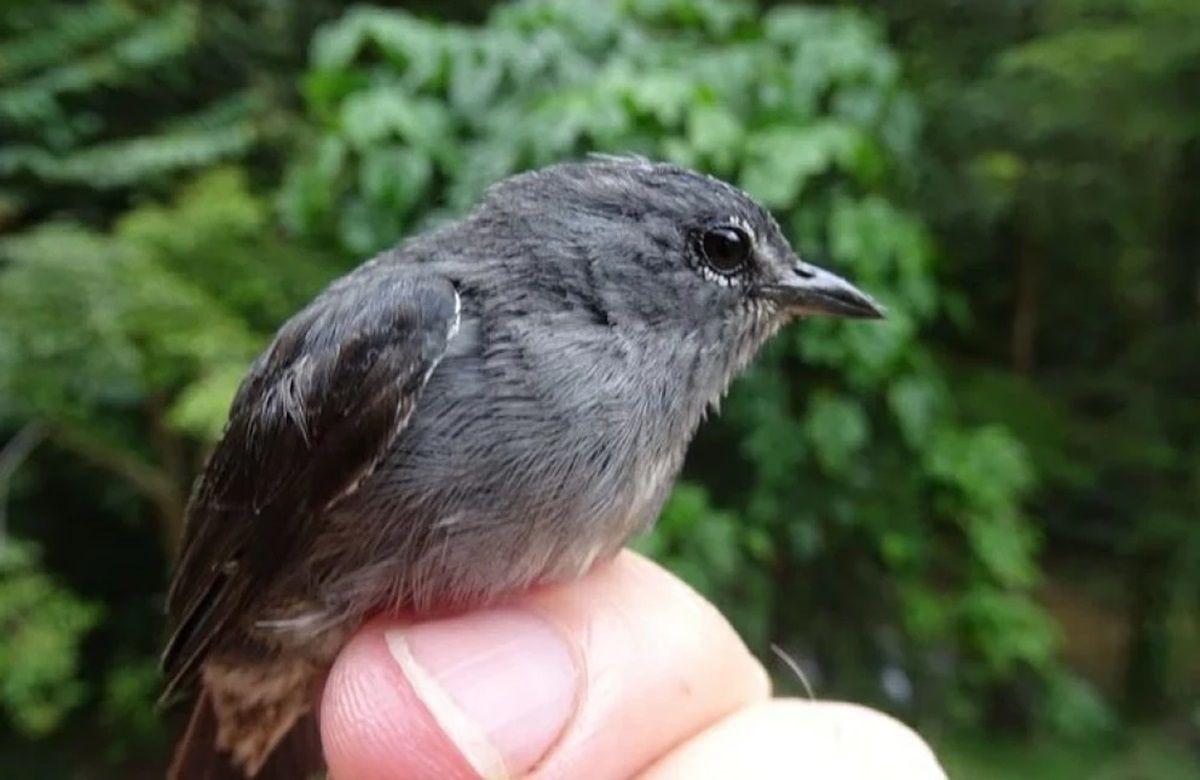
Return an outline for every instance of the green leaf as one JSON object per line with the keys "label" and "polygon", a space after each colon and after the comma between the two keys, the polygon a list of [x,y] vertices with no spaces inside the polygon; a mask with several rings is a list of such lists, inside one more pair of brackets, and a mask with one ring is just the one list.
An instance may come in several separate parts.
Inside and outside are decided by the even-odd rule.
{"label": "green leaf", "polygon": [[740,185],[768,207],[784,209],[794,206],[811,179],[835,166],[849,168],[854,162],[858,147],[863,141],[861,134],[851,126],[832,121],[820,121],[803,127],[777,127],[749,134],[746,143],[749,155],[741,177]]}
{"label": "green leaf", "polygon": [[247,368],[246,364],[236,363],[213,369],[207,374],[192,382],[181,391],[168,411],[167,421],[175,429],[208,442],[216,442],[224,427],[232,400]]}
{"label": "green leaf", "polygon": [[921,448],[928,442],[936,424],[944,416],[945,391],[928,375],[910,375],[902,377],[893,384],[888,392],[888,403],[899,424],[907,444],[914,449]]}
{"label": "green leaf", "polygon": [[834,473],[846,471],[851,462],[868,440],[870,433],[869,424],[860,404],[847,398],[819,391],[813,395],[810,401],[805,422],[805,432],[818,459],[827,470]]}
{"label": "green leaf", "polygon": [[1006,430],[993,426],[975,429],[942,431],[934,438],[926,457],[931,473],[957,489],[963,497],[967,506],[991,515],[1000,516],[1010,513],[1023,493],[1032,485],[1033,475],[1023,448]]}
{"label": "green leaf", "polygon": [[444,144],[451,130],[446,109],[438,102],[426,99],[414,99],[407,95],[398,84],[390,83],[348,96],[341,109],[341,125],[351,146],[363,149],[373,144],[399,139],[426,150],[436,150]]}
{"label": "green leaf", "polygon": [[742,155],[742,145],[745,133],[742,123],[734,113],[724,106],[701,104],[694,106],[689,110],[687,120],[687,139],[697,154],[697,159],[707,159],[716,170],[729,170]]}
{"label": "green leaf", "polygon": [[974,556],[983,565],[989,576],[1002,586],[1008,588],[1028,588],[1036,584],[1038,572],[1036,557],[1037,539],[1030,525],[1013,516],[971,514],[966,518],[965,529]]}
{"label": "green leaf", "polygon": [[9,540],[0,547],[0,625],[5,626],[5,641],[0,644],[0,705],[7,713],[12,724],[29,736],[41,736],[52,732],[69,712],[82,702],[85,688],[78,678],[82,640],[100,619],[101,609],[81,599],[41,572],[38,550],[33,546]]}

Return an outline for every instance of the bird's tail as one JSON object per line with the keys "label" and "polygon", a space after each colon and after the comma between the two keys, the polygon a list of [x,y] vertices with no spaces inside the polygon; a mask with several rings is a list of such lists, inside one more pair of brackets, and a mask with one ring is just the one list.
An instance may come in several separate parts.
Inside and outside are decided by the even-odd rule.
{"label": "bird's tail", "polygon": [[[247,776],[233,761],[228,753],[217,749],[218,725],[216,715],[209,695],[206,690],[197,698],[187,726],[176,747],[166,780],[246,780]],[[300,717],[276,745],[263,765],[253,775],[253,780],[305,780],[321,776],[325,770],[315,716],[310,712]]]}

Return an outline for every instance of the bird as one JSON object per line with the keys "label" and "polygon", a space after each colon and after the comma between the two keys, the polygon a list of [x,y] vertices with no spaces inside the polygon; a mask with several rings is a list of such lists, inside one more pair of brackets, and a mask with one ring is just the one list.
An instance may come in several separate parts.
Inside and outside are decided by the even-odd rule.
{"label": "bird", "polygon": [[615,555],[630,537],[651,527],[664,504],[698,425],[764,343],[786,323],[815,315],[880,319],[884,308],[845,279],[798,257],[769,211],[734,185],[682,167],[634,156],[595,156],[514,175],[491,186],[466,216],[413,236],[335,280],[285,323],[249,369],[232,402],[227,423],[190,495],[180,553],[166,601],[172,632],[162,657],[165,703],[191,697],[192,713],[167,774],[175,780],[306,777],[323,770],[313,706],[338,649],[371,613],[389,609],[419,616],[477,608],[539,584],[568,581]]}

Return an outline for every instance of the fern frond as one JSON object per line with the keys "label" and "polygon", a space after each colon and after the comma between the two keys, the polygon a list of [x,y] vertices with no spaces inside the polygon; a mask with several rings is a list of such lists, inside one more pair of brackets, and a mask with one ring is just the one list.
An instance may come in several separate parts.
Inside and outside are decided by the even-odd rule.
{"label": "fern frond", "polygon": [[186,54],[194,43],[196,34],[195,14],[182,5],[170,11],[148,19],[135,26],[104,51],[89,55],[80,55],[39,75],[25,79],[11,88],[0,90],[0,117],[20,126],[43,122],[61,115],[59,99],[65,95],[82,93],[100,88],[111,88],[153,77],[154,71]]}
{"label": "fern frond", "polygon": [[97,0],[79,5],[55,5],[41,18],[23,20],[26,24],[16,25],[0,42],[0,82],[9,82],[37,71],[67,63],[83,51],[94,50],[137,22],[138,13],[130,4]]}
{"label": "fern frond", "polygon": [[97,188],[126,186],[164,174],[201,167],[238,156],[250,148],[258,136],[257,128],[249,121],[230,126],[192,129],[101,144],[65,155],[56,155],[38,147],[26,146],[0,150],[0,175],[28,174],[49,183],[71,183]]}

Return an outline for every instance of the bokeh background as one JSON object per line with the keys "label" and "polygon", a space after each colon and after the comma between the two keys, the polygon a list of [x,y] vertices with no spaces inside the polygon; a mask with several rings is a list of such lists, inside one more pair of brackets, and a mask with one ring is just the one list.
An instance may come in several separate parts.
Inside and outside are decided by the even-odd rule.
{"label": "bokeh background", "polygon": [[[773,642],[799,663],[817,696],[871,702],[913,723],[935,744],[954,778],[1159,778],[1200,776],[1200,5],[1192,0],[892,0],[796,4],[703,0],[428,2],[352,8],[324,0],[4,0],[0,20],[0,776],[18,778],[159,777],[172,726],[154,713],[163,596],[189,486],[219,430],[240,374],[277,325],[330,279],[399,238],[465,210],[497,177],[593,150],[631,151],[700,168],[739,184],[770,206],[804,255],[846,273],[887,303],[886,323],[811,322],[778,337],[702,432],[658,531],[638,544],[712,597],[765,659]],[[794,674],[775,663],[779,690],[804,695]]]}

